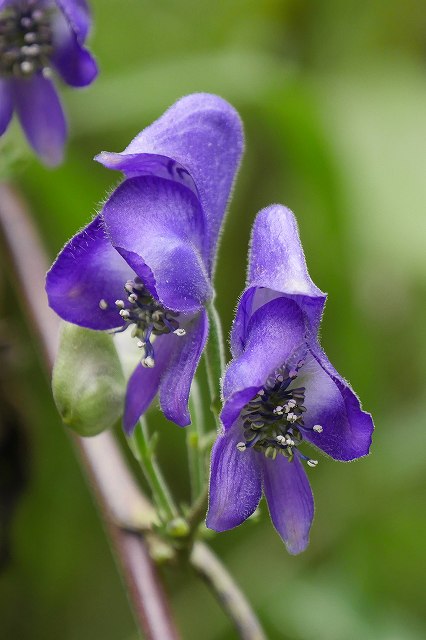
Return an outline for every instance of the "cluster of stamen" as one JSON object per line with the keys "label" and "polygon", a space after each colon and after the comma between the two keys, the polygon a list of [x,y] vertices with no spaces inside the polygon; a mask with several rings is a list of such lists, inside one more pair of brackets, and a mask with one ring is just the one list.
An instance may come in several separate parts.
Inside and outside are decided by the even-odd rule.
{"label": "cluster of stamen", "polygon": [[[154,299],[140,279],[136,276],[135,279],[127,281],[124,287],[128,300],[117,300],[115,304],[119,311],[120,315],[125,322],[125,326],[120,331],[127,329],[130,325],[134,325],[132,331],[132,337],[138,338],[137,346],[144,350],[143,365],[151,368],[155,366],[154,349],[152,342],[153,337],[171,333],[181,336],[186,334],[185,329],[179,326],[178,313],[165,308],[158,300]],[[101,308],[105,308],[105,300],[99,302]]]}
{"label": "cluster of stamen", "polygon": [[237,443],[237,449],[242,452],[250,448],[262,453],[268,458],[275,459],[277,455],[281,454],[291,462],[296,456],[306,461],[309,466],[315,467],[319,462],[304,455],[297,449],[303,441],[303,432],[310,431],[320,433],[324,430],[321,425],[316,425],[311,428],[307,428],[304,423],[303,414],[307,411],[304,405],[305,395],[305,388],[301,386],[297,387],[293,385],[305,360],[300,360],[293,369],[282,367],[269,377],[266,383],[257,394],[244,408],[241,414],[243,420],[244,442]]}
{"label": "cluster of stamen", "polygon": [[0,76],[9,76],[22,77],[29,76],[40,70],[46,76],[50,76],[50,58],[53,51],[51,21],[51,9],[39,8],[33,1],[19,6],[10,6],[0,12]]}

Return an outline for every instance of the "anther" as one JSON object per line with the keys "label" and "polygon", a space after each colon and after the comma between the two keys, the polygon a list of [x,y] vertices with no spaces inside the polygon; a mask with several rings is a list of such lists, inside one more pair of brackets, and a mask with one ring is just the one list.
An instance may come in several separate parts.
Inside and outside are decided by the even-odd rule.
{"label": "anther", "polygon": [[322,433],[323,431],[323,427],[320,425],[314,425],[313,427],[313,431],[317,433]]}
{"label": "anther", "polygon": [[142,365],[148,368],[153,368],[155,365],[154,357],[153,359],[150,355],[142,360]]}
{"label": "anther", "polygon": [[238,451],[242,452],[246,450],[246,444],[242,442],[238,442],[240,443],[237,443],[236,447]]}
{"label": "anther", "polygon": [[297,421],[298,417],[296,414],[290,412],[290,413],[287,414],[287,421],[293,423]]}
{"label": "anther", "polygon": [[25,60],[20,64],[20,68],[23,73],[26,74],[31,74],[34,70],[34,66],[32,62]]}
{"label": "anther", "polygon": [[140,340],[138,341],[136,346],[141,349],[145,347],[146,346],[146,342],[144,342]]}
{"label": "anther", "polygon": [[173,331],[174,334],[181,337],[182,336],[186,335],[186,333],[185,329],[181,328],[177,328],[177,329]]}
{"label": "anther", "polygon": [[134,303],[136,302],[138,298],[136,294],[132,293],[128,296],[128,301],[132,303]]}
{"label": "anther", "polygon": [[318,460],[312,459],[308,459],[307,461],[307,465],[313,468],[317,466],[318,464]]}
{"label": "anther", "polygon": [[115,304],[119,309],[124,309],[124,307],[125,305],[123,300],[117,300],[116,299]]}
{"label": "anther", "polygon": [[102,310],[106,310],[108,308],[108,304],[105,299],[101,299],[99,302],[99,308]]}
{"label": "anther", "polygon": [[129,318],[130,314],[130,312],[126,309],[122,309],[119,313],[121,317],[125,318]]}

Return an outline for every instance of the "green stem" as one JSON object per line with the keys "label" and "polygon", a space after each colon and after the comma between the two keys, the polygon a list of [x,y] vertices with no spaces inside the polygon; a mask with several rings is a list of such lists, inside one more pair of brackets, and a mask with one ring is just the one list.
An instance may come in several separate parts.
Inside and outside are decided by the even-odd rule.
{"label": "green stem", "polygon": [[178,512],[168,488],[160,470],[158,466],[151,442],[149,436],[147,425],[145,418],[141,418],[139,423],[136,427],[133,435],[129,440],[134,454],[140,464],[153,495],[154,500],[159,510],[160,516],[163,521],[168,521],[178,516]]}
{"label": "green stem", "polygon": [[266,640],[266,637],[254,612],[244,595],[224,566],[208,546],[196,540],[190,556],[190,563],[216,596],[222,608],[232,620],[236,628],[239,637],[243,640]]}
{"label": "green stem", "polygon": [[211,397],[211,409],[215,417],[218,426],[220,427],[219,416],[221,405],[221,380],[223,376],[225,368],[225,352],[222,327],[217,311],[212,302],[207,308],[210,326],[210,332],[208,342],[204,354],[209,389]]}
{"label": "green stem", "polygon": [[205,453],[201,447],[202,438],[205,430],[203,405],[199,385],[195,378],[192,384],[189,405],[190,403],[191,423],[186,429],[187,439],[186,437],[188,455],[192,503],[196,500],[202,491],[206,478],[206,462]]}

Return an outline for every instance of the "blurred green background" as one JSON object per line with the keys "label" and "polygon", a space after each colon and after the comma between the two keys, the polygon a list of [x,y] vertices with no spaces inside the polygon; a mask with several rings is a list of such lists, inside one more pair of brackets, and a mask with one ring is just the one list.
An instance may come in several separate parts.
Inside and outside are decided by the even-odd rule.
{"label": "blurred green background", "polygon": [[[257,210],[272,202],[283,202],[295,211],[313,281],[330,295],[322,327],[322,342],[332,362],[350,381],[375,419],[376,432],[370,457],[346,466],[324,458],[316,470],[309,472],[316,499],[316,514],[309,549],[300,557],[290,557],[269,522],[263,504],[260,524],[248,523],[211,542],[249,596],[271,640],[419,640],[426,637],[425,599],[426,537],[426,429],[423,391],[426,368],[426,280],[425,151],[426,129],[426,14],[424,0],[356,2],[352,0],[233,0],[201,1],[92,0],[94,29],[90,44],[100,64],[100,78],[86,91],[61,91],[72,128],[66,163],[55,171],[46,170],[26,151],[17,123],[1,141],[1,166],[25,192],[52,258],[64,243],[93,213],[120,177],[91,161],[100,150],[118,151],[181,95],[195,91],[217,92],[240,111],[246,129],[246,152],[223,234],[216,278],[217,304],[228,334],[238,294],[243,290],[249,229]],[[16,483],[25,485],[11,527],[9,557],[3,558],[0,576],[0,637],[9,640],[132,640],[138,636],[99,519],[72,449],[54,408],[47,380],[39,364],[37,349],[19,312],[18,294],[0,273],[1,336],[10,346],[8,374],[1,377],[5,397],[19,406],[21,427]],[[226,640],[237,636],[206,588],[190,574],[167,573],[167,583],[183,639]],[[180,500],[189,498],[183,432],[157,417],[161,458]]]}

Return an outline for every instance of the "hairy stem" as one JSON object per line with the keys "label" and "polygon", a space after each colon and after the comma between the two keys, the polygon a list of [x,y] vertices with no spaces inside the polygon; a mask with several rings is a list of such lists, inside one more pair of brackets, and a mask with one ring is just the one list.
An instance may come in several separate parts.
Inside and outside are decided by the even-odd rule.
{"label": "hairy stem", "polygon": [[219,560],[207,545],[201,542],[195,542],[192,552],[190,556],[190,561],[193,567],[213,592],[222,607],[232,620],[237,630],[239,637],[243,640],[266,640],[266,637],[255,615],[246,599],[233,579]]}
{"label": "hairy stem", "polygon": [[204,353],[204,357],[211,400],[211,409],[214,415],[218,429],[220,426],[219,416],[221,405],[221,380],[224,374],[225,368],[225,350],[221,322],[215,307],[212,302],[207,308],[210,327],[209,339]]}
{"label": "hairy stem", "polygon": [[143,472],[151,489],[154,500],[158,508],[163,521],[167,521],[177,517],[178,512],[166,483],[158,466],[154,451],[149,436],[146,419],[142,417],[131,438],[135,455],[141,466]]}
{"label": "hairy stem", "polygon": [[186,437],[191,487],[191,496],[192,502],[196,501],[200,495],[206,482],[206,457],[201,445],[204,432],[205,432],[204,415],[202,399],[198,382],[195,378],[191,386],[190,402],[191,423],[186,430]]}

